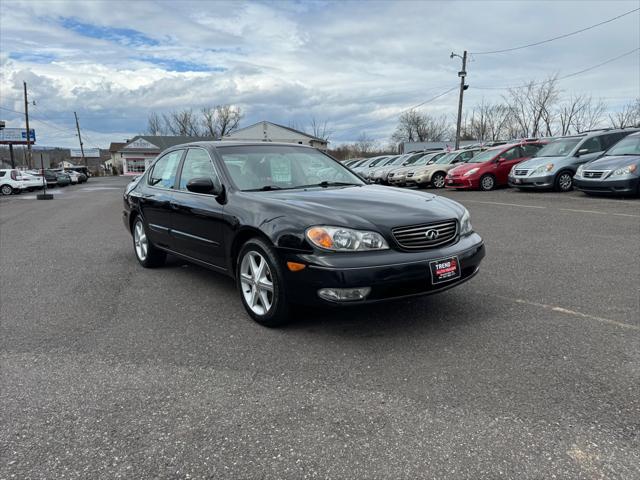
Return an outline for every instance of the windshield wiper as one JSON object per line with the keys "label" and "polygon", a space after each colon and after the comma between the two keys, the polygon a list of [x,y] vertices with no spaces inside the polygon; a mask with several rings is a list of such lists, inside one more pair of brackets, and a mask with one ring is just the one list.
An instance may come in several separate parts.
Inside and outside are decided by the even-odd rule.
{"label": "windshield wiper", "polygon": [[324,188],[332,186],[361,186],[361,184],[350,182],[325,181],[324,181],[314,184],[302,185],[296,188],[318,187],[322,187]]}
{"label": "windshield wiper", "polygon": [[282,187],[275,185],[265,185],[259,188],[258,188],[243,190],[248,192],[257,191],[265,191],[280,190],[284,189]]}

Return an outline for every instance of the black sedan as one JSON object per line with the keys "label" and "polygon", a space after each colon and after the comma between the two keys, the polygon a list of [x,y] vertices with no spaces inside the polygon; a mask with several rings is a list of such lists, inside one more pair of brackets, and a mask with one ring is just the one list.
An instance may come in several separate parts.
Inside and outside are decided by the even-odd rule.
{"label": "black sedan", "polygon": [[640,195],[640,132],[627,136],[614,145],[600,158],[579,167],[574,177],[574,184],[577,189],[589,194]]}
{"label": "black sedan", "polygon": [[201,142],[177,146],[163,152],[143,176],[128,185],[124,194],[124,224],[132,235],[135,254],[142,267],[160,266],[169,253],[225,274],[235,279],[243,303],[249,315],[260,324],[274,326],[286,322],[291,304],[324,305],[357,304],[439,292],[457,285],[474,276],[485,253],[483,241],[472,229],[467,210],[454,201],[427,193],[367,184],[337,161],[315,149],[298,145],[266,143]]}

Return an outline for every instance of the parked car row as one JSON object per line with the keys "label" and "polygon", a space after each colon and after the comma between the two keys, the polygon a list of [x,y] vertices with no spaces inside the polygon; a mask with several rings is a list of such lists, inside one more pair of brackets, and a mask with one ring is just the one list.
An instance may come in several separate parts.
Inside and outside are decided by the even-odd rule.
{"label": "parked car row", "polygon": [[26,191],[42,190],[46,184],[46,188],[63,187],[73,184],[85,183],[88,179],[88,175],[82,171],[78,171],[70,169],[57,169],[31,170],[23,171],[15,169],[0,169],[0,194],[5,195],[17,194]]}
{"label": "parked car row", "polygon": [[466,189],[491,190],[500,186],[508,186],[520,189],[554,190],[564,192],[577,188],[587,193],[599,193],[640,194],[640,128],[625,128],[621,129],[602,129],[569,136],[546,138],[529,138],[506,142],[494,142],[490,145],[475,145],[449,152],[439,151],[421,152],[365,159],[346,164],[368,182],[402,187]]}

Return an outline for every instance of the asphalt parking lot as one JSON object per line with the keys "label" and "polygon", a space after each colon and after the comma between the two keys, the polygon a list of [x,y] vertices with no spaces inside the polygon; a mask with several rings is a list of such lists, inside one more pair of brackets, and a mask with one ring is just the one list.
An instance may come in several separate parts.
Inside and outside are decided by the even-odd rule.
{"label": "asphalt parking lot", "polygon": [[640,479],[640,199],[587,198],[580,193],[522,193],[505,189],[492,192],[443,192],[468,207],[474,228],[484,237],[488,252],[478,277],[443,294],[356,309],[300,311],[296,322],[282,329],[264,329],[247,318],[231,281],[207,270],[172,259],[163,269],[145,270],[138,265],[120,218],[124,178],[93,179],[84,185],[62,189],[53,201],[35,201],[35,193],[0,198],[1,298],[0,478],[374,478],[493,479],[497,478]]}

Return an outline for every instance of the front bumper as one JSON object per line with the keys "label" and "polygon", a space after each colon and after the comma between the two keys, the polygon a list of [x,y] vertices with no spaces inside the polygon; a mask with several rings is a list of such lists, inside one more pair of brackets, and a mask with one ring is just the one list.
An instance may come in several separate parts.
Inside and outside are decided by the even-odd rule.
{"label": "front bumper", "polygon": [[508,186],[521,189],[552,189],[554,186],[555,176],[553,175],[530,177],[524,177],[509,175],[508,180]]}
{"label": "front bumper", "polygon": [[479,188],[479,178],[474,178],[464,177],[446,177],[445,182],[445,188],[464,189],[474,189]]}
{"label": "front bumper", "polygon": [[576,189],[587,193],[602,194],[618,194],[622,195],[634,194],[638,192],[640,181],[640,177],[633,177],[624,179],[614,180],[604,179],[590,180],[574,177],[574,185]]}
{"label": "front bumper", "polygon": [[[291,301],[295,303],[315,305],[328,305],[332,304],[349,305],[377,302],[406,297],[436,293],[456,286],[472,278],[478,271],[480,263],[485,255],[484,243],[479,235],[473,233],[459,239],[455,244],[439,248],[417,252],[405,252],[394,250],[340,254],[293,254],[282,251],[281,256],[284,265],[288,260],[306,264],[307,268],[294,273],[284,267],[286,287]],[[460,278],[443,283],[432,284],[429,266],[430,261],[446,258],[454,255],[458,257],[461,273]],[[317,291],[322,288],[357,288],[359,287],[371,287],[371,291],[365,300],[345,302],[334,302],[319,298]]]}
{"label": "front bumper", "polygon": [[393,176],[389,176],[388,183],[391,185],[404,185],[406,182],[406,175],[395,175]]}

